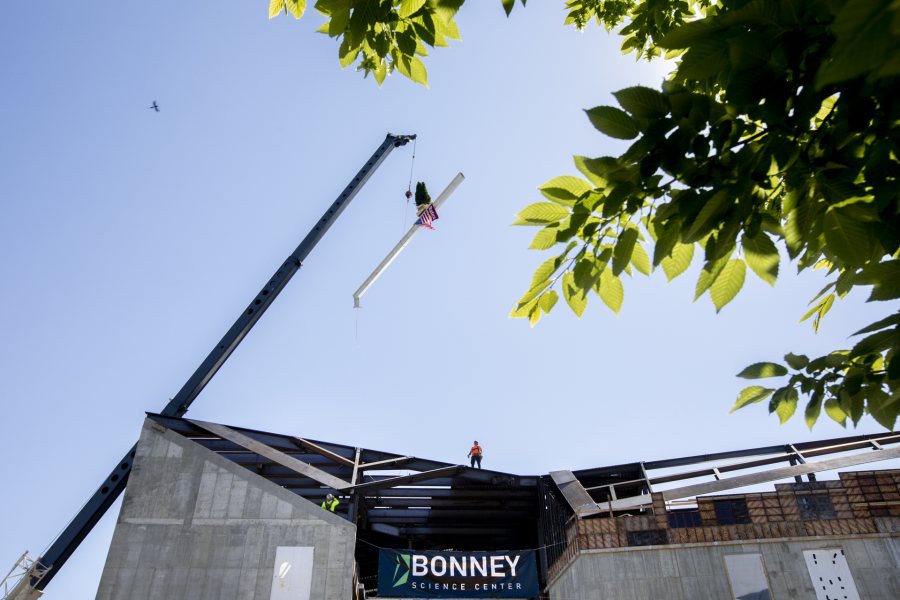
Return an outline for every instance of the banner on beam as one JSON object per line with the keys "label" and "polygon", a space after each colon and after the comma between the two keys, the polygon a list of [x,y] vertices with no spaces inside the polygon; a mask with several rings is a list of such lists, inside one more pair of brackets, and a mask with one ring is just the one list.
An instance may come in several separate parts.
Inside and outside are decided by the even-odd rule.
{"label": "banner on beam", "polygon": [[380,549],[379,556],[378,592],[379,597],[414,598],[532,598],[539,596],[536,555],[533,551],[462,552],[402,550]]}

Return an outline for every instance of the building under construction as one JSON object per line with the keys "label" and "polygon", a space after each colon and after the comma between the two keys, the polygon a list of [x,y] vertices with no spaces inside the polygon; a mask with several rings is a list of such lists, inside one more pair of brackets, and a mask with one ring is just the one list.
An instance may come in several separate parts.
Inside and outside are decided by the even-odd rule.
{"label": "building under construction", "polygon": [[[900,470],[859,470],[860,466],[900,456],[900,433],[862,436],[530,476],[514,475],[352,446],[150,413],[143,426],[129,482],[96,598],[103,599],[159,600],[175,598],[296,599],[346,600],[379,597],[606,599],[668,598],[677,599],[767,598],[888,600],[900,597]],[[465,576],[428,573],[393,586],[399,578],[384,581],[384,551],[454,557],[483,553],[532,554],[536,564],[536,591],[476,592],[479,580],[488,591],[492,574]],[[779,480],[774,492],[734,494],[741,487]],[[11,599],[37,597],[25,576]],[[320,505],[329,492],[340,500],[334,514]],[[816,472],[843,470],[838,480],[816,481]],[[32,566],[29,576],[40,577],[40,564]],[[419,589],[408,589],[418,579]]]}

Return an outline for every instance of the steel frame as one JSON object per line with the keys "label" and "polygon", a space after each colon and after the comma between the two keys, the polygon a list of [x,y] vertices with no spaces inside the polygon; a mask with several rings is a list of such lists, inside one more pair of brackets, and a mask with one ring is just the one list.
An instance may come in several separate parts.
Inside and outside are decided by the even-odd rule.
{"label": "steel frame", "polygon": [[[551,474],[573,511],[579,518],[588,517],[605,512],[635,510],[651,504],[651,493],[658,490],[668,501],[725,491],[757,484],[793,478],[799,482],[804,474],[811,481],[815,480],[815,473],[900,457],[900,446],[887,448],[900,442],[900,432],[887,432],[883,434],[875,434],[766,447],[637,463],[575,472],[563,471]],[[691,467],[704,466],[666,475],[650,476],[652,471],[677,467]],[[712,476],[713,481],[696,482],[674,488],[660,489],[660,485],[686,482]],[[612,478],[635,472],[638,476],[617,481],[589,482]],[[789,465],[753,471],[758,468],[785,464]],[[809,459],[826,456],[831,458],[816,461]],[[848,456],[835,455],[862,450]],[[728,473],[740,473],[733,477],[724,477]],[[732,463],[733,459],[750,459]]]}

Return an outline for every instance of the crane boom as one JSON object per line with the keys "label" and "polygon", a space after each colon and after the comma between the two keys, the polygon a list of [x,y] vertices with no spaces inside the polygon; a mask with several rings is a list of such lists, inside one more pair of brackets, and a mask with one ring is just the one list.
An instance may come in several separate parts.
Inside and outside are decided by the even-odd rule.
{"label": "crane boom", "polygon": [[[382,143],[295,249],[255,297],[162,412],[166,416],[183,416],[193,402],[298,270],[310,252],[362,187],[395,147],[402,146],[415,139],[415,135],[398,135],[388,134]],[[37,562],[47,570],[42,578],[32,577],[31,586],[42,591],[78,546],[125,488],[136,450],[136,444],[121,459],[93,495]]]}

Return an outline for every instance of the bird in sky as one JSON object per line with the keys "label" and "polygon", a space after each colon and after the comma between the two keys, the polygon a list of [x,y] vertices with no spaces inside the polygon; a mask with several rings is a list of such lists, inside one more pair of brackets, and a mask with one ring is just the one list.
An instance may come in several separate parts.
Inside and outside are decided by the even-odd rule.
{"label": "bird in sky", "polygon": [[156,101],[154,100],[151,106],[147,108],[149,108],[155,110],[157,113],[161,111],[160,110],[158,106]]}

